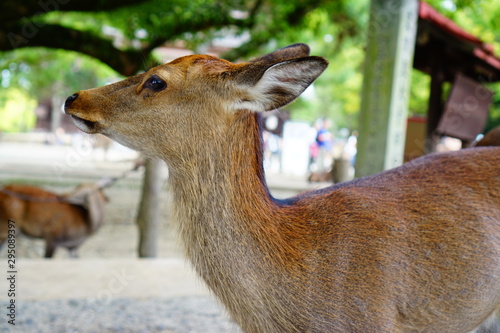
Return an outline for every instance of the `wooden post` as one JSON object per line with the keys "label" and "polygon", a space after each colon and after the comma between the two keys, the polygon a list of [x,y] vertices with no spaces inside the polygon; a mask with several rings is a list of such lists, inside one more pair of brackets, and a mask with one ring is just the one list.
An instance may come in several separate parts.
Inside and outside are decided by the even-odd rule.
{"label": "wooden post", "polygon": [[431,71],[431,75],[430,94],[428,104],[428,109],[427,118],[428,116],[425,147],[425,153],[428,154],[436,151],[437,144],[439,140],[439,136],[435,132],[438,127],[441,118],[443,114],[443,92],[444,74],[441,65],[441,61],[438,61],[439,57],[437,54],[433,59]]}
{"label": "wooden post", "polygon": [[162,179],[161,175],[162,171],[162,161],[158,159],[151,159],[146,161],[145,166],[145,173],[143,181],[142,195],[137,218],[136,220],[139,230],[139,238],[138,251],[139,257],[156,257],[157,253],[158,233],[159,229],[161,194]]}
{"label": "wooden post", "polygon": [[359,131],[358,152],[356,166],[356,176],[362,176],[371,174],[398,166],[403,163],[406,128],[409,89],[413,59],[418,16],[418,0],[371,0],[370,19],[367,35],[367,48],[365,61]]}

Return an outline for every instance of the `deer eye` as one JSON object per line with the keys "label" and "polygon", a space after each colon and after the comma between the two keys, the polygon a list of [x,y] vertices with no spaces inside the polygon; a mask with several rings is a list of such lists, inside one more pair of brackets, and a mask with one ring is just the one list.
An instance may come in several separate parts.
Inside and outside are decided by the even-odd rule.
{"label": "deer eye", "polygon": [[154,91],[160,91],[166,88],[167,85],[165,81],[162,80],[162,79],[155,75],[153,75],[144,83],[144,87],[145,87]]}

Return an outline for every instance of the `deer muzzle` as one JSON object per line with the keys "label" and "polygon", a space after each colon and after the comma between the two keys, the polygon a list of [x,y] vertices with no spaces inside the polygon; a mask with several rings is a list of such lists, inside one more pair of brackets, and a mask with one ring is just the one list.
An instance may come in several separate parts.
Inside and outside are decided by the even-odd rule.
{"label": "deer muzzle", "polygon": [[73,122],[77,128],[86,133],[92,134],[101,132],[101,126],[98,119],[90,113],[77,107],[74,102],[79,98],[79,94],[77,93],[72,95],[67,98],[64,104],[64,109],[66,114],[70,115]]}

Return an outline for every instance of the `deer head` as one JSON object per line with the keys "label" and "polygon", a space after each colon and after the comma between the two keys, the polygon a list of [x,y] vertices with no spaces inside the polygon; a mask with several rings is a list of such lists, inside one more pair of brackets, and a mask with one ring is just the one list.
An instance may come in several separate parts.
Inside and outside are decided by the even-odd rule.
{"label": "deer head", "polygon": [[122,81],[102,87],[79,92],[68,98],[65,104],[66,113],[70,114],[76,126],[81,130],[88,133],[102,133],[125,145],[150,155],[159,156],[166,160],[171,166],[180,160],[184,160],[200,151],[200,137],[204,145],[217,142],[234,119],[235,114],[243,110],[258,112],[271,110],[289,103],[302,93],[323,71],[327,65],[327,61],[319,57],[309,56],[309,46],[302,44],[295,44],[248,62],[237,64],[207,55],[196,55],[183,57]]}

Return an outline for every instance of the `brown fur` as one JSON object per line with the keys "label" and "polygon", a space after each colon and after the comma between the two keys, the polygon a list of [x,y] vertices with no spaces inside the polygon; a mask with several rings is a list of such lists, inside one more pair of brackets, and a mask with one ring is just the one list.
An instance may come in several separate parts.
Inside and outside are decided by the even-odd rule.
{"label": "brown fur", "polygon": [[[258,115],[250,111],[266,111],[285,104],[297,97],[326,67],[326,61],[318,57],[309,57],[306,45],[296,45],[274,52],[249,63],[233,64],[213,57],[196,55],[182,58],[116,84],[80,92],[67,100],[66,109],[79,128],[89,133],[103,133],[138,150],[163,158],[170,167],[170,181],[176,206],[176,214],[187,257],[245,332],[471,332],[486,322],[492,326],[500,318],[500,148],[477,148],[451,153],[429,155],[395,169],[284,200],[276,200],[268,192],[262,166],[262,147]],[[166,87],[157,91],[148,86],[148,80],[153,74],[166,81]]]}
{"label": "brown fur", "polygon": [[0,247],[7,239],[8,219],[14,221],[18,230],[31,237],[44,239],[46,242],[45,257],[52,257],[56,248],[60,246],[68,248],[72,256],[76,256],[78,247],[102,225],[104,204],[107,199],[95,184],[82,184],[72,192],[61,196],[36,187],[25,185],[7,185],[0,190]]}
{"label": "brown fur", "polygon": [[474,145],[476,146],[500,146],[500,126],[497,126],[491,130],[480,140]]}

